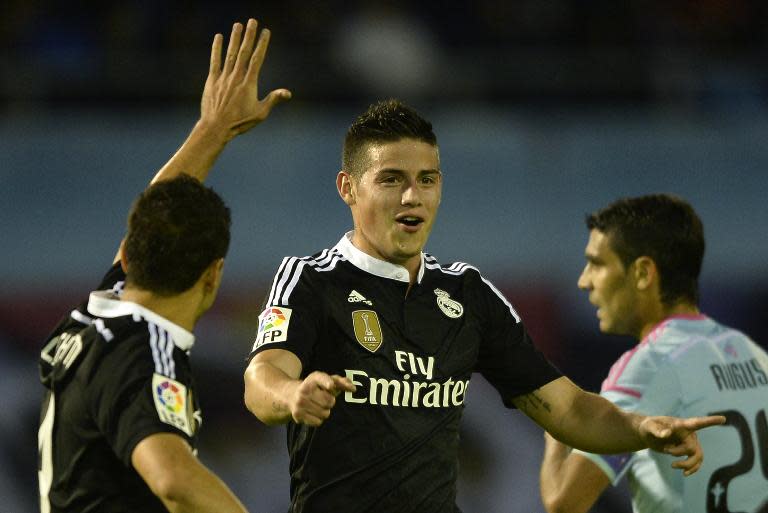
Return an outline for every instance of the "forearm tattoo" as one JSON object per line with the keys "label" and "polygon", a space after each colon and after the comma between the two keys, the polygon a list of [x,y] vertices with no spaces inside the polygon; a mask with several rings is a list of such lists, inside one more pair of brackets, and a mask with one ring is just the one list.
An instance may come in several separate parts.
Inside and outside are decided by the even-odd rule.
{"label": "forearm tattoo", "polygon": [[543,399],[539,393],[539,389],[537,389],[532,392],[518,397],[516,402],[519,409],[528,416],[539,412],[544,409],[547,413],[551,413],[551,406],[547,401]]}

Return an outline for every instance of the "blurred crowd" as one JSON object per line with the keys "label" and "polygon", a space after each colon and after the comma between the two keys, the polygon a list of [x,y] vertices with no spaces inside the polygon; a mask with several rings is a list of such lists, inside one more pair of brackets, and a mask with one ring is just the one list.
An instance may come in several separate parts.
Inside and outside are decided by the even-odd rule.
{"label": "blurred crowd", "polygon": [[[0,286],[0,389],[5,400],[0,422],[0,512],[33,511],[36,502],[35,441],[40,393],[35,369],[39,342],[58,317],[90,286],[68,270],[62,239],[89,243],[83,261],[106,243],[110,259],[119,233],[96,237],[112,225],[102,219],[119,213],[119,224],[134,192],[180,141],[202,90],[213,33],[229,34],[232,21],[255,17],[273,32],[262,88],[289,87],[294,93],[292,106],[274,120],[276,138],[230,149],[221,166],[252,167],[254,152],[265,169],[280,169],[285,189],[253,199],[250,192],[264,185],[258,176],[247,186],[223,172],[217,184],[236,208],[252,204],[254,211],[242,212],[230,269],[240,289],[228,290],[197,332],[210,343],[195,348],[206,416],[202,454],[237,492],[264,511],[283,511],[288,494],[283,431],[263,428],[242,407],[242,361],[257,319],[253,314],[268,283],[243,279],[242,267],[269,269],[291,239],[302,240],[301,251],[318,250],[306,217],[322,215],[337,234],[348,218],[340,203],[322,203],[324,189],[312,182],[324,170],[334,173],[342,129],[350,120],[346,107],[359,111],[369,101],[394,95],[434,113],[452,174],[443,217],[445,247],[460,244],[499,256],[487,266],[522,314],[542,349],[573,379],[590,390],[597,389],[610,363],[631,343],[597,336],[593,310],[575,286],[586,231],[571,236],[574,219],[620,194],[651,192],[651,187],[681,192],[701,208],[711,243],[704,269],[712,272],[702,286],[703,310],[766,343],[765,305],[768,299],[761,215],[765,210],[765,139],[768,135],[768,2],[756,0],[487,0],[434,2],[313,0],[72,2],[4,0],[0,16],[0,149],[7,161],[0,169],[0,233],[7,242],[4,274],[39,285],[22,294]],[[467,511],[497,511],[514,499],[527,511],[540,511],[535,480],[541,441],[540,430],[512,412],[500,423],[497,397],[477,393],[467,408],[461,492]],[[483,249],[489,214],[511,234]],[[122,121],[56,116],[60,107],[76,112],[97,109]],[[566,274],[543,281],[523,265],[539,259],[542,267]],[[620,500],[595,511],[629,511],[626,496]],[[60,282],[48,283],[42,262],[55,270]],[[290,187],[300,197],[292,203],[281,199]],[[248,222],[249,215],[265,232],[262,240]],[[670,116],[645,116],[659,107],[672,112]],[[462,170],[486,172],[483,182]],[[327,116],[313,116],[316,106],[332,111]],[[519,113],[530,106],[538,111],[524,118]],[[136,179],[124,167],[143,169]],[[158,120],[145,115],[146,109],[158,110]]]}
{"label": "blurred crowd", "polygon": [[338,0],[319,1],[211,2],[195,1],[72,2],[6,0],[0,20],[0,95],[6,104],[81,102],[170,102],[195,100],[207,70],[203,64],[213,32],[228,33],[231,22],[253,16],[273,30],[273,49],[267,63],[271,85],[293,87],[299,100],[326,102],[395,95],[428,100],[499,101],[545,104],[567,102],[661,102],[692,107],[724,104],[728,108],[763,102],[768,87],[764,65],[768,39],[768,4],[756,0],[594,1],[554,0],[407,2],[398,0],[349,2]]}

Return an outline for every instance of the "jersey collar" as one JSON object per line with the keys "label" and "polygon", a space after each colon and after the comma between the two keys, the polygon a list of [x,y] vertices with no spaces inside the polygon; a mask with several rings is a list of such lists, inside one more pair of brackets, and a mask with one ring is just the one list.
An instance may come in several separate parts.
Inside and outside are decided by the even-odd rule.
{"label": "jersey collar", "polygon": [[709,319],[706,315],[701,313],[695,314],[677,314],[669,316],[656,325],[651,330],[640,342],[640,344],[655,341],[672,321],[679,320],[696,321]]}
{"label": "jersey collar", "polygon": [[[405,267],[372,257],[359,249],[352,244],[352,238],[354,231],[348,231],[340,240],[335,247],[348,261],[360,269],[371,274],[381,277],[395,280],[406,283],[410,282],[409,272]],[[425,270],[424,255],[423,251],[420,256],[420,266],[417,276],[417,283],[421,283]]]}
{"label": "jersey collar", "polygon": [[190,332],[165,318],[142,306],[133,302],[120,300],[112,291],[95,291],[90,294],[87,310],[92,314],[104,318],[115,318],[129,315],[138,316],[159,326],[171,334],[174,343],[180,350],[189,351],[194,344],[195,336]]}

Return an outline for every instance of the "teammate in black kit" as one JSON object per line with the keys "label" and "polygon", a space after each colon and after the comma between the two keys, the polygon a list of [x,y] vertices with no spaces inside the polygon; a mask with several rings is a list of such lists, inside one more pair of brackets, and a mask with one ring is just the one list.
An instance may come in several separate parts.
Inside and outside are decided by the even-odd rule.
{"label": "teammate in black kit", "polygon": [[260,102],[257,92],[257,77],[268,45],[269,31],[263,30],[256,44],[257,23],[250,19],[244,37],[242,24],[234,24],[224,65],[221,61],[222,35],[214,37],[209,74],[202,100],[201,117],[185,143],[157,175],[131,209],[127,233],[113,265],[89,300],[76,307],[55,329],[40,355],[41,379],[46,388],[39,432],[39,477],[41,512],[245,512],[245,508],[221,481],[197,460],[193,449],[201,420],[189,359],[194,324],[215,300],[229,243],[230,212],[218,195],[201,184],[225,143],[266,118],[274,104],[291,96],[287,90],[275,90]]}
{"label": "teammate in black kit", "polygon": [[444,265],[423,251],[440,203],[442,178],[436,139],[430,123],[402,103],[392,100],[374,105],[351,125],[344,142],[343,169],[336,177],[339,194],[351,210],[354,228],[335,246],[310,257],[284,259],[274,279],[245,376],[245,398],[248,408],[266,424],[287,423],[291,481],[291,512],[436,512],[459,511],[455,504],[460,418],[472,372],[481,372],[498,391],[505,406],[519,408],[558,439],[570,445],[604,453],[630,451],[648,447],[686,457],[676,464],[687,471],[695,471],[703,460],[694,430],[724,421],[722,417],[695,418],[647,417],[622,411],[603,398],[580,389],[551,366],[534,347],[518,314],[502,294],[472,266],[460,262]]}

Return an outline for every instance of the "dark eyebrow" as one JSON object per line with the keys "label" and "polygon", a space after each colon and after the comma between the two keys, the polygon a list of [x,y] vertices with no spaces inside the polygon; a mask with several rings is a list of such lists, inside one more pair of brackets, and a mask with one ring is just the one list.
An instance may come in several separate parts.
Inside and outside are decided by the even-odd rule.
{"label": "dark eyebrow", "polygon": [[403,170],[395,168],[382,168],[384,169],[379,169],[376,174],[385,174],[383,173],[396,174],[401,175],[406,173]]}
{"label": "dark eyebrow", "polygon": [[596,255],[588,253],[585,253],[585,258],[588,262],[593,263],[602,263],[602,259],[601,259]]}
{"label": "dark eyebrow", "polygon": [[[407,173],[401,169],[395,168],[384,168],[375,172],[378,174],[389,174],[404,175]],[[442,175],[441,171],[438,169],[427,169],[419,171],[417,176],[430,175]]]}
{"label": "dark eyebrow", "polygon": [[[388,172],[390,173],[403,174],[406,172],[398,168],[383,168],[377,171],[380,173]],[[442,172],[438,169],[425,169],[419,171],[419,174],[439,174]]]}

